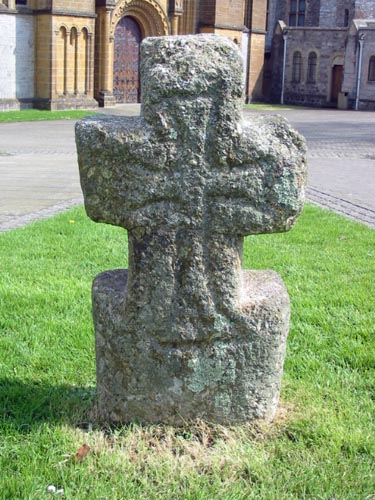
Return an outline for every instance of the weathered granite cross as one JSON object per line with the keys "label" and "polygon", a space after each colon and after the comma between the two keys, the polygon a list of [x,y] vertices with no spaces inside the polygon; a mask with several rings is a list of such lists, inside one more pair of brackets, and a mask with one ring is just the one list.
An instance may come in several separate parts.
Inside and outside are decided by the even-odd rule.
{"label": "weathered granite cross", "polygon": [[304,140],[279,117],[254,117],[248,123],[241,120],[243,84],[241,55],[233,43],[219,36],[199,36],[147,38],[143,42],[141,52],[142,108],[140,117],[122,118],[104,116],[85,119],[77,125],[76,134],[81,180],[87,213],[93,220],[121,226],[128,230],[129,248],[129,270],[106,271],[96,278],[93,288],[94,316],[96,336],[99,409],[102,418],[114,421],[178,422],[198,417],[223,423],[273,417],[278,400],[289,321],[289,299],[280,277],[272,271],[240,271],[243,235],[287,231],[301,212],[306,175]]}

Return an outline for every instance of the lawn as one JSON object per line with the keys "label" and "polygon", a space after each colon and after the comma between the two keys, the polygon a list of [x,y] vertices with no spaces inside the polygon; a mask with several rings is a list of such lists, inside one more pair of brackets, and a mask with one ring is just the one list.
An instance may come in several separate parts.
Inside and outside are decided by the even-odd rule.
{"label": "lawn", "polygon": [[52,120],[75,119],[77,120],[89,115],[95,114],[95,111],[91,110],[70,110],[54,111],[31,109],[25,109],[27,110],[6,111],[0,112],[0,122],[12,122],[31,121]]}
{"label": "lawn", "polygon": [[244,109],[249,109],[270,111],[274,111],[298,109],[309,109],[309,108],[305,106],[291,105],[284,104],[268,103],[250,103],[244,105]]}
{"label": "lawn", "polygon": [[[98,112],[94,110],[70,110],[54,111],[31,109],[25,109],[27,110],[11,111],[6,111],[0,112],[0,122],[13,122],[30,121],[53,120],[73,119],[77,120],[89,115],[95,114]],[[276,111],[292,109],[307,109],[302,107],[276,104],[259,103],[245,104],[244,109],[255,110]]]}
{"label": "lawn", "polygon": [[92,279],[99,271],[127,266],[126,234],[123,230],[91,222],[79,207],[58,216],[0,235],[0,500],[88,499],[137,500],[302,500],[373,500],[375,496],[375,231],[308,204],[295,228],[287,234],[247,237],[244,250],[244,268],[273,268],[282,275],[291,296],[292,318],[279,412],[273,425],[257,424],[227,427],[208,425],[202,422],[186,423],[184,428],[133,425],[115,428],[103,428],[95,424],[95,372],[90,290]]}

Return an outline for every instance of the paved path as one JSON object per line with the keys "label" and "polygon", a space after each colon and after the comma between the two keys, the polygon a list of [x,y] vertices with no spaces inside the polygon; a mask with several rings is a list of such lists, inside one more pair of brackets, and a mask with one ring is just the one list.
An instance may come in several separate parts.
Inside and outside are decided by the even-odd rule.
{"label": "paved path", "polygon": [[308,183],[307,198],[313,202],[364,223],[375,229],[375,113],[331,110],[298,110],[282,111],[283,116],[287,117],[294,127],[306,137],[308,146]]}
{"label": "paved path", "polygon": [[[74,121],[53,121],[49,122],[0,123],[0,232],[20,226],[34,220],[52,215],[74,205],[82,202],[74,140]],[[309,165],[308,189],[307,194],[309,200],[348,216],[375,228],[375,113],[328,110],[303,110],[283,110],[282,114],[307,138],[309,149],[308,159]],[[135,115],[139,113],[139,105],[124,105],[104,111],[113,114]],[[245,115],[251,114],[248,110]]]}

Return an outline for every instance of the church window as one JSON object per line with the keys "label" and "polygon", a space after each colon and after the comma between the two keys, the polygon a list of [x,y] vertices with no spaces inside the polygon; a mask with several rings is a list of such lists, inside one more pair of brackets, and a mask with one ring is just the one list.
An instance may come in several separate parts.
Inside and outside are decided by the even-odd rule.
{"label": "church window", "polygon": [[368,76],[368,81],[373,82],[375,82],[375,55],[371,56],[369,61]]}
{"label": "church window", "polygon": [[348,27],[349,23],[349,11],[350,10],[346,9],[344,11],[344,27]]}
{"label": "church window", "polygon": [[77,70],[78,64],[78,51],[77,53],[78,36],[77,29],[73,27],[70,32],[70,46],[68,50],[68,68],[67,91],[72,94],[77,92],[78,75]]}
{"label": "church window", "polygon": [[56,92],[59,96],[67,93],[67,31],[65,27],[61,27],[59,31],[56,46],[56,55],[59,62],[56,69]]}
{"label": "church window", "polygon": [[317,54],[314,52],[310,52],[308,57],[307,78],[307,82],[310,83],[315,83],[316,81],[317,61]]}
{"label": "church window", "polygon": [[289,9],[289,25],[292,26],[304,26],[305,24],[305,16],[306,4],[305,0],[290,0]]}
{"label": "church window", "polygon": [[302,59],[301,52],[297,51],[293,54],[292,75],[292,82],[296,83],[300,83],[301,82],[302,68]]}

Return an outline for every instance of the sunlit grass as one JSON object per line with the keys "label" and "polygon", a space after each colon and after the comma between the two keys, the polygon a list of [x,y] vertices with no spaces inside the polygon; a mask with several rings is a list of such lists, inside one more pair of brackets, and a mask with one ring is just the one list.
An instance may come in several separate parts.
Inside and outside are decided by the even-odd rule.
{"label": "sunlit grass", "polygon": [[256,110],[277,111],[285,110],[302,109],[307,109],[306,107],[302,106],[295,105],[266,103],[251,103],[243,105],[246,110],[247,109],[251,110],[252,109]]}
{"label": "sunlit grass", "polygon": [[74,119],[80,119],[86,116],[91,115],[96,113],[92,110],[70,110],[54,111],[31,109],[25,109],[27,110],[7,111],[0,111],[0,122],[11,122],[32,121],[36,121]]}
{"label": "sunlit grass", "polygon": [[[62,498],[74,500],[96,499],[135,500],[231,500],[370,499],[375,493],[375,307],[375,231],[324,210],[308,205],[295,228],[287,234],[248,237],[244,249],[244,268],[273,268],[281,274],[290,294],[292,309],[292,319],[283,383],[280,411],[274,424],[225,427],[207,425],[202,422],[188,423],[181,429],[165,426],[132,426],[102,429],[95,424],[95,360],[90,290],[93,277],[102,270],[127,267],[126,234],[122,229],[91,223],[80,207],[51,219],[0,235],[0,500],[45,500],[59,495],[47,491],[48,485],[64,491]],[[77,461],[74,454],[85,443],[91,447],[87,456]]]}

